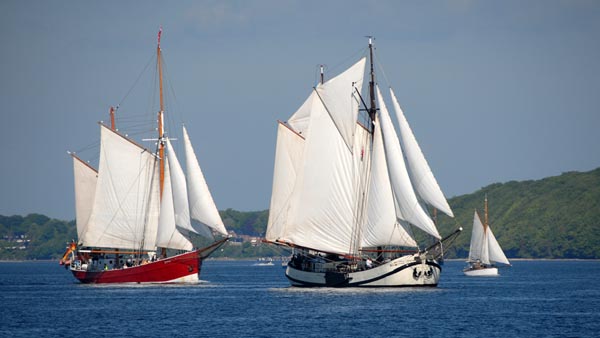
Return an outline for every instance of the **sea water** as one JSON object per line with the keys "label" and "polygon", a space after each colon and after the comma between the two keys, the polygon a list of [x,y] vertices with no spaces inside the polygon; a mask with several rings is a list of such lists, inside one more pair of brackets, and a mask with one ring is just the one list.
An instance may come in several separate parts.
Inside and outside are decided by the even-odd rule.
{"label": "sea water", "polygon": [[200,284],[193,285],[82,285],[55,262],[0,262],[0,337],[541,337],[600,337],[600,261],[514,261],[511,268],[501,269],[499,277],[467,277],[462,274],[463,262],[447,261],[443,267],[440,285],[435,288],[291,288],[279,263],[272,266],[256,266],[250,261],[209,261],[204,262]]}

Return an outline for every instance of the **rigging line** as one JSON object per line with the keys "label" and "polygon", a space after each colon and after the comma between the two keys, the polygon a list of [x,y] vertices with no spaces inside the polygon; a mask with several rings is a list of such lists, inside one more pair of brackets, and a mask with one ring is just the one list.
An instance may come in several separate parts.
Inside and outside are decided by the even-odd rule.
{"label": "rigging line", "polygon": [[124,97],[121,99],[116,108],[118,109],[123,103],[126,98],[127,98],[139,81],[144,73],[145,73],[149,66],[152,62],[155,56],[154,52],[149,60],[145,67],[144,67],[142,71],[138,76],[138,77],[134,83],[130,88]]}
{"label": "rigging line", "polygon": [[383,75],[384,80],[388,87],[392,87],[388,77],[387,76],[383,67],[383,65],[379,60],[379,58],[377,54],[375,53],[373,53],[376,65],[379,70],[379,73]]}
{"label": "rigging line", "polygon": [[97,148],[100,144],[100,142],[96,141],[95,141],[73,152],[75,153],[84,152],[91,149]]}
{"label": "rigging line", "polygon": [[[364,137],[363,142],[360,143],[365,147],[362,150],[361,156],[365,156],[361,160],[359,164],[358,183],[358,188],[356,192],[355,221],[354,228],[351,237],[351,253],[358,253],[358,251],[362,237],[362,230],[368,219],[368,203],[370,188],[372,164],[372,143],[370,141],[369,133],[367,132]],[[360,163],[367,163],[361,167]],[[353,172],[354,170],[356,166],[353,166]]]}
{"label": "rigging line", "polygon": [[357,50],[353,53],[351,54],[340,62],[336,64],[332,67],[330,68],[331,72],[331,73],[335,73],[338,69],[343,69],[350,61],[348,60],[356,60],[356,56],[359,55],[362,57],[366,57],[366,52],[369,48],[362,47],[361,48]]}
{"label": "rigging line", "polygon": [[[144,247],[145,237],[146,219],[148,216],[148,210],[144,209],[142,213],[144,216],[142,231],[142,237],[140,241],[140,246],[139,250],[142,251]],[[155,181],[153,179],[155,170],[152,170],[150,185],[144,185],[148,187],[145,189],[151,189],[152,183]],[[152,198],[151,194],[148,193],[148,191],[144,191],[141,196],[148,196],[148,205]],[[143,156],[140,156],[139,161],[138,167],[147,168],[143,163]],[[140,183],[141,179],[137,179],[137,184],[138,196],[140,196]],[[136,199],[136,210],[140,210],[139,206],[140,200]],[[142,177],[141,176],[142,172],[140,170],[138,178]],[[136,231],[133,232],[137,235],[139,233]],[[156,162],[156,158],[154,156],[154,162]],[[138,223],[138,219],[135,220],[135,222]],[[136,213],[138,216],[139,214],[137,211]],[[131,229],[131,224],[130,227]]]}
{"label": "rigging line", "polygon": [[[163,71],[164,75],[163,77],[169,89],[166,93],[170,92],[172,96],[173,100],[168,103],[174,107],[174,109],[169,110],[169,112],[178,116],[180,121],[184,121],[181,113],[179,113],[180,109],[178,108],[179,102],[176,95],[175,89],[171,81],[169,80],[170,78],[168,71],[167,63],[165,58],[161,52],[161,57],[163,65]],[[165,98],[166,100],[170,98],[168,94]],[[171,121],[173,124],[175,122]]]}

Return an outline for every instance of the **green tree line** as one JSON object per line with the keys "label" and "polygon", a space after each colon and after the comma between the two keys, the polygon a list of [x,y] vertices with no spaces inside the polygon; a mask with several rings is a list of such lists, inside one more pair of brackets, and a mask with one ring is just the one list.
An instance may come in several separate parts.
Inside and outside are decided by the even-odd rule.
{"label": "green tree line", "polygon": [[[491,184],[473,193],[450,198],[449,203],[456,216],[455,220],[440,214],[438,218],[438,228],[443,237],[461,225],[464,230],[447,252],[446,258],[465,258],[468,254],[474,209],[478,209],[482,218],[484,198],[488,196],[490,225],[499,243],[509,258],[567,258],[600,259],[600,168],[587,172],[568,172],[558,176],[535,180]],[[75,222],[52,219],[40,214],[31,214],[26,216],[0,216],[0,259],[8,260],[39,259],[58,259],[64,251],[67,242],[76,238]],[[268,210],[247,212],[229,209],[219,212],[228,230],[233,230],[236,234],[260,237],[264,236],[268,217]],[[268,245],[253,246],[246,242],[239,245],[226,245],[222,251],[215,252],[214,257],[229,257],[233,258],[280,255],[286,252]],[[202,243],[201,239],[194,239],[194,243]]]}

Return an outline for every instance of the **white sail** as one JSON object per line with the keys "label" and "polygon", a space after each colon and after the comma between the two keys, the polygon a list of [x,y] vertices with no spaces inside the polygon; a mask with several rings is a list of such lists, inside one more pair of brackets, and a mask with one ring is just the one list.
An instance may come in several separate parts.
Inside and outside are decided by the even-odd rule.
{"label": "white sail", "polygon": [[496,239],[491,229],[488,224],[487,231],[487,238],[489,254],[488,255],[490,261],[510,265],[510,263],[504,253]]}
{"label": "white sail", "polygon": [[86,227],[92,211],[97,183],[97,171],[73,154],[71,154],[73,159],[74,171],[75,204],[76,206],[76,223],[78,238],[81,238],[83,231]]}
{"label": "white sail", "polygon": [[192,243],[179,232],[176,227],[176,218],[174,208],[174,203],[173,192],[171,184],[171,180],[169,160],[165,160],[165,176],[163,184],[163,192],[161,201],[159,221],[157,232],[156,246],[159,247],[190,251],[193,247]]}
{"label": "white sail", "polygon": [[285,240],[285,227],[288,215],[290,198],[294,188],[304,148],[304,138],[294,131],[288,126],[280,122],[278,126],[272,193],[269,211],[269,219],[265,238],[270,241]]}
{"label": "white sail", "polygon": [[101,143],[97,185],[94,200],[94,206],[87,226],[84,230],[81,239],[83,246],[117,248],[139,248],[143,250],[154,250],[159,216],[159,185],[158,162],[153,154],[105,126],[101,124]]}
{"label": "white sail", "polygon": [[[169,139],[166,139],[165,144],[165,148],[170,168],[170,179],[172,187],[172,196],[174,209],[175,221],[178,226],[188,231],[192,231],[198,233],[191,225],[187,186],[184,172],[183,171],[172,146]],[[167,175],[165,171],[165,181]]]}
{"label": "white sail", "polygon": [[399,125],[399,133],[401,140],[408,167],[408,171],[415,191],[422,200],[453,218],[453,213],[435,178],[409,125],[394,93],[390,87],[390,92],[392,100],[392,104],[394,108]]}
{"label": "white sail", "polygon": [[362,57],[359,61],[342,73],[326,82],[317,86],[315,90],[322,101],[326,109],[346,144],[349,149],[352,149],[353,142],[358,112],[359,98],[355,95],[356,89],[360,91],[363,81],[366,58]]}
{"label": "white sail", "polygon": [[296,132],[300,135],[305,135],[307,131],[310,119],[311,112],[314,104],[320,100],[318,96],[316,91],[313,90],[309,96],[297,111],[287,120],[287,124]]}
{"label": "white sail", "polygon": [[188,192],[191,217],[202,224],[202,226],[207,226],[223,235],[228,235],[209,190],[204,177],[185,127],[183,126],[184,142],[186,157]]}
{"label": "white sail", "polygon": [[469,257],[468,261],[473,262],[480,261],[485,264],[491,264],[492,262],[501,263],[508,265],[510,264],[494,235],[489,225],[487,227],[483,225],[476,211],[475,210],[473,225],[472,235],[471,239]]}
{"label": "white sail", "polygon": [[[300,168],[293,193],[291,197],[288,224],[285,235],[294,244],[328,252],[346,253],[350,251],[352,229],[354,224],[354,210],[353,161],[352,154],[322,102],[317,102],[313,105]],[[348,112],[348,118],[352,119],[353,112]],[[348,86],[348,97],[352,88]]]}
{"label": "white sail", "polygon": [[490,264],[488,246],[488,242],[487,237],[485,233],[484,227],[479,217],[476,211],[474,213],[473,226],[470,247],[468,262],[474,262],[479,261],[485,264]]}
{"label": "white sail", "polygon": [[388,172],[380,126],[378,119],[375,120],[374,127],[370,187],[368,193],[367,220],[363,229],[361,247],[373,247],[391,245],[406,246],[413,247],[417,246],[415,241],[397,221],[392,190]]}
{"label": "white sail", "polygon": [[377,96],[379,104],[380,119],[390,180],[392,184],[398,215],[404,220],[419,228],[433,236],[439,239],[441,238],[433,222],[421,207],[416,196],[406,168],[401,147],[390,117],[378,87],[377,88]]}

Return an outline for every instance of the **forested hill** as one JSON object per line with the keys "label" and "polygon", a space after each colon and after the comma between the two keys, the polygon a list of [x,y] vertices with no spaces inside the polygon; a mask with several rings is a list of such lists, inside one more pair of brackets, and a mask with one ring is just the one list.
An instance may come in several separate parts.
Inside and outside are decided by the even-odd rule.
{"label": "forested hill", "polygon": [[[462,258],[467,257],[472,226],[473,212],[477,208],[483,218],[484,195],[488,196],[490,226],[508,258],[591,258],[600,259],[600,168],[587,172],[571,172],[539,180],[491,184],[471,194],[454,197],[448,200],[457,218],[455,220],[441,214],[438,221],[440,233],[445,236],[460,225],[465,229],[450,249],[447,258]],[[0,259],[57,259],[62,255],[67,241],[77,237],[74,221],[61,221],[37,214],[24,216],[0,216]],[[228,209],[220,212],[227,228],[239,235],[264,236],[269,211],[244,212]],[[277,251],[252,248],[245,244],[236,250],[226,250],[224,254],[228,253],[236,257],[250,256],[257,253],[267,255]]]}
{"label": "forested hill", "polygon": [[499,243],[509,258],[600,258],[600,168],[587,172],[568,172],[561,175],[538,180],[522,181],[514,181],[489,185],[471,194],[455,197],[449,200],[456,217],[456,222],[448,217],[440,217],[440,233],[444,236],[459,224],[464,228],[463,234],[458,237],[454,251],[456,257],[466,257],[468,253],[474,210],[477,208],[482,219],[485,194],[488,195],[489,223]]}

